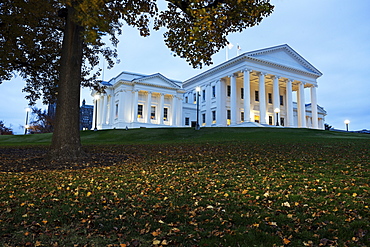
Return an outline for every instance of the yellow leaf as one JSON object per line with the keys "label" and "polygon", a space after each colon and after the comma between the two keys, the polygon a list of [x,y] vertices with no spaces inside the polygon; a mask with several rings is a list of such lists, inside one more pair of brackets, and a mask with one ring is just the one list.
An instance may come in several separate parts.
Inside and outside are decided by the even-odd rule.
{"label": "yellow leaf", "polygon": [[42,223],[45,224],[49,221],[46,220],[43,220]]}
{"label": "yellow leaf", "polygon": [[125,244],[120,244],[120,247],[127,247],[127,245]]}
{"label": "yellow leaf", "polygon": [[286,245],[290,243],[291,241],[289,239],[285,238],[283,240],[284,245]]}
{"label": "yellow leaf", "polygon": [[159,245],[161,242],[162,241],[158,240],[154,239],[152,244],[155,245]]}
{"label": "yellow leaf", "polygon": [[88,197],[91,196],[92,193],[91,192],[87,192],[86,196]]}
{"label": "yellow leaf", "polygon": [[357,196],[357,193],[353,193],[352,196],[355,197]]}
{"label": "yellow leaf", "polygon": [[248,192],[248,190],[244,190],[243,189],[242,194],[247,194]]}

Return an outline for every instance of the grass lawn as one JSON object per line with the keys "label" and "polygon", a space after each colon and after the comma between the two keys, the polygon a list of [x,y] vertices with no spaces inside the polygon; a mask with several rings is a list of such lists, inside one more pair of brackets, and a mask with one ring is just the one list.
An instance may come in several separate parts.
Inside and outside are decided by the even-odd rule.
{"label": "grass lawn", "polygon": [[[199,131],[185,129],[152,129],[92,131],[82,132],[82,144],[92,153],[103,153],[113,156],[128,155],[111,166],[98,166],[83,169],[39,170],[27,172],[0,172],[0,246],[197,246],[370,246],[370,135],[299,129],[267,128],[206,128]],[[0,167],[7,162],[20,162],[13,157],[7,159],[9,150],[29,150],[38,151],[47,149],[52,135],[0,136]]]}

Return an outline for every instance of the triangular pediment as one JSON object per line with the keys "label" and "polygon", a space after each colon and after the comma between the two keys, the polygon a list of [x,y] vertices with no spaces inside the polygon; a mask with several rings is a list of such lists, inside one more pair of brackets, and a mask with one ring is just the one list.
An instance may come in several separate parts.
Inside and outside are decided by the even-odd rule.
{"label": "triangular pediment", "polygon": [[151,75],[150,75],[137,78],[134,79],[133,82],[143,83],[159,87],[175,88],[177,89],[181,87],[176,83],[176,82],[169,79],[159,73]]}
{"label": "triangular pediment", "polygon": [[316,75],[320,76],[323,74],[313,66],[289,46],[285,44],[286,45],[282,45],[264,49],[254,51],[245,53],[245,55],[252,58],[286,67],[296,69],[307,72],[316,74]]}

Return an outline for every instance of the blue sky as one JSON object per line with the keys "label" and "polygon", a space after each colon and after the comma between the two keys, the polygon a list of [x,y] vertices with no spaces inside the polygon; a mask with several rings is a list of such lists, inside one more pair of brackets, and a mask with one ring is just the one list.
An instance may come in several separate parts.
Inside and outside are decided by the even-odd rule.
{"label": "blue sky", "polygon": [[[245,30],[241,33],[235,33],[228,36],[229,41],[235,46],[229,52],[229,57],[236,56],[236,44],[240,45],[242,52],[246,52],[283,44],[287,44],[323,73],[323,76],[318,79],[319,86],[317,90],[318,102],[327,111],[326,122],[336,128],[345,130],[344,119],[350,119],[349,130],[370,129],[370,81],[370,18],[367,12],[370,8],[370,0],[271,0],[275,7],[275,11],[258,26]],[[113,69],[104,71],[104,81],[116,76],[122,71],[128,71],[146,74],[160,73],[169,78],[179,80],[185,80],[205,70],[194,69],[181,58],[174,57],[164,43],[161,31],[153,33],[147,38],[140,37],[138,31],[125,26],[118,47],[118,52],[121,63],[116,65]],[[11,81],[6,81],[0,84],[0,120],[4,121],[7,126],[11,125],[16,133],[24,132],[19,126],[24,125],[25,121],[27,102],[24,98],[25,94],[21,92],[24,83],[19,77]],[[215,65],[225,61],[225,49],[213,56],[213,61]],[[82,98],[86,99],[88,105],[93,103],[88,89],[82,89]],[[44,107],[39,102],[37,107]]]}

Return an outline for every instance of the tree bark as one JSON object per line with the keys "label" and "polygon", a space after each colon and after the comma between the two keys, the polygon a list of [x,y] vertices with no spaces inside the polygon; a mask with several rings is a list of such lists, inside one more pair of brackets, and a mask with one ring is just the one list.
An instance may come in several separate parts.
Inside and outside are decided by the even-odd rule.
{"label": "tree bark", "polygon": [[56,118],[54,131],[52,139],[51,150],[49,154],[51,160],[60,161],[69,161],[79,159],[85,157],[86,154],[83,152],[80,139],[79,120],[80,89],[81,73],[83,54],[83,41],[82,34],[83,28],[75,23],[73,18],[75,11],[73,7],[67,7],[67,13],[65,17],[66,21],[63,40],[61,58],[60,75],[59,79],[56,112]]}

